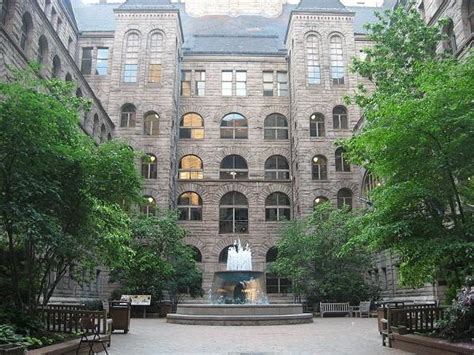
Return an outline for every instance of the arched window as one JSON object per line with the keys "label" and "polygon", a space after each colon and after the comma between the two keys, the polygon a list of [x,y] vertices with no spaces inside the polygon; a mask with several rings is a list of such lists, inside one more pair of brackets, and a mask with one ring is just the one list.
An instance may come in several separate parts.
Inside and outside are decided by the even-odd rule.
{"label": "arched window", "polygon": [[179,167],[178,178],[184,180],[192,180],[203,179],[203,165],[202,161],[198,156],[192,155],[186,155],[180,160]]}
{"label": "arched window", "polygon": [[310,117],[310,136],[313,137],[324,137],[325,135],[325,120],[324,116],[320,113],[313,113]]}
{"label": "arched window", "polygon": [[[266,290],[268,294],[287,293],[291,292],[291,284],[292,286],[291,280],[284,278],[280,278],[276,275],[268,272],[266,274]],[[266,263],[268,264],[272,263],[276,261],[278,256],[278,251],[277,247],[271,247],[266,254]]]}
{"label": "arched window", "polygon": [[339,172],[351,172],[350,165],[346,160],[344,156],[344,151],[342,147],[336,148],[335,155],[336,171]]}
{"label": "arched window", "polygon": [[204,139],[204,123],[203,118],[199,115],[195,113],[187,113],[181,118],[179,132],[179,137],[182,139]]}
{"label": "arched window", "polygon": [[136,123],[136,109],[134,105],[132,104],[126,104],[122,106],[121,113],[121,122],[120,126],[123,127],[135,127]]}
{"label": "arched window", "polygon": [[333,128],[336,129],[348,129],[348,118],[347,109],[343,106],[335,106],[333,110]]}
{"label": "arched window", "polygon": [[159,83],[161,80],[162,65],[163,45],[163,35],[160,33],[154,32],[156,33],[151,34],[150,38],[149,47],[149,57],[148,78],[149,83]]}
{"label": "arched window", "polygon": [[222,161],[220,165],[220,179],[236,179],[234,180],[247,179],[248,177],[248,168],[247,163],[245,159],[239,155],[230,155],[225,157]]}
{"label": "arched window", "polygon": [[280,155],[275,155],[268,158],[265,163],[265,179],[274,180],[286,180],[290,179],[289,166],[286,158]]}
{"label": "arched window", "polygon": [[196,247],[192,245],[188,245],[192,251],[193,255],[193,260],[197,263],[201,263],[202,261],[202,254],[200,250]]}
{"label": "arched window", "polygon": [[219,233],[237,233],[239,234],[248,233],[248,202],[246,197],[241,193],[233,191],[226,194],[221,198],[219,209]]}
{"label": "arched window", "polygon": [[313,205],[313,207],[316,207],[326,202],[328,202],[328,198],[327,198],[323,196],[319,196],[315,198]]}
{"label": "arched window", "polygon": [[144,122],[144,133],[145,135],[154,136],[159,134],[159,115],[154,112],[150,112],[145,115]]}
{"label": "arched window", "polygon": [[47,61],[48,49],[48,43],[45,36],[43,35],[39,38],[38,45],[38,55],[37,59],[38,63],[43,64],[45,64]]}
{"label": "arched window", "polygon": [[22,23],[20,35],[20,47],[25,51],[26,51],[29,40],[30,35],[32,30],[33,24],[31,16],[27,11],[23,16],[22,19]]}
{"label": "arched window", "polygon": [[290,220],[291,216],[290,205],[290,201],[287,195],[283,193],[279,192],[274,192],[267,197],[265,203],[265,217],[266,221],[279,221]]}
{"label": "arched window", "polygon": [[199,194],[192,192],[185,192],[179,196],[178,201],[179,220],[184,220],[195,221],[202,220],[202,200]]}
{"label": "arched window", "polygon": [[453,54],[457,51],[457,47],[456,38],[454,30],[454,25],[452,19],[449,19],[449,21],[445,27],[444,30],[446,37],[447,37],[445,41],[445,48],[449,53]]}
{"label": "arched window", "polygon": [[307,80],[308,84],[313,85],[321,83],[321,75],[319,55],[319,38],[315,35],[309,35],[306,39],[306,45],[307,67]]}
{"label": "arched window", "polygon": [[103,124],[101,125],[100,134],[100,142],[103,143],[106,139],[106,128],[105,124]]}
{"label": "arched window", "polygon": [[80,98],[84,96],[83,95],[81,88],[77,88],[76,93],[76,97]]}
{"label": "arched window", "polygon": [[276,113],[266,116],[264,123],[264,140],[284,140],[288,139],[288,126],[287,119],[283,115]]}
{"label": "arched window", "polygon": [[381,186],[381,182],[375,175],[368,171],[364,174],[362,189],[362,193],[364,197],[369,197],[370,192],[377,187]]}
{"label": "arched window", "polygon": [[218,261],[220,263],[227,263],[228,256],[228,252],[230,247],[234,247],[233,245],[229,245],[224,248],[223,248],[219,254]]}
{"label": "arched window", "polygon": [[107,135],[107,139],[108,141],[112,140],[112,137],[111,133],[108,133]]}
{"label": "arched window", "polygon": [[330,38],[330,69],[332,81],[333,85],[340,85],[344,84],[344,79],[345,71],[343,53],[343,41],[341,37],[337,35],[335,35]]}
{"label": "arched window", "polygon": [[6,21],[8,17],[8,13],[10,4],[10,0],[3,0],[0,11],[1,11],[0,16],[0,23],[4,25],[6,24]]}
{"label": "arched window", "polygon": [[68,82],[72,81],[72,75],[69,73],[67,73],[65,77],[65,81]]}
{"label": "arched window", "polygon": [[127,83],[133,83],[137,81],[138,67],[138,63],[140,43],[140,37],[138,33],[133,32],[128,34],[126,38],[125,49],[124,65],[123,72],[123,81]]}
{"label": "arched window", "polygon": [[53,59],[52,77],[55,78],[59,78],[61,74],[61,63],[60,59],[56,54]]}
{"label": "arched window", "polygon": [[147,153],[146,155],[142,157],[141,165],[142,167],[142,177],[145,179],[156,179],[157,177],[157,159],[155,155]]}
{"label": "arched window", "polygon": [[312,162],[312,179],[315,180],[326,180],[328,179],[327,170],[327,158],[321,155],[317,155],[313,157]]}
{"label": "arched window", "polygon": [[94,114],[93,123],[93,127],[92,136],[95,137],[99,134],[99,130],[100,124],[98,114]]}
{"label": "arched window", "polygon": [[274,246],[269,249],[266,254],[266,263],[276,262],[278,255],[278,251],[277,247]]}
{"label": "arched window", "polygon": [[247,120],[243,115],[236,113],[230,113],[223,117],[221,123],[220,130],[221,138],[226,139],[244,139],[248,138],[248,124]]}
{"label": "arched window", "polygon": [[152,196],[146,195],[144,196],[143,197],[143,201],[140,207],[140,210],[142,214],[148,216],[157,214],[156,213],[156,203],[155,199]]}
{"label": "arched window", "polygon": [[352,204],[353,194],[351,190],[347,188],[343,188],[338,191],[337,196],[337,208],[341,208],[345,205],[352,209]]}

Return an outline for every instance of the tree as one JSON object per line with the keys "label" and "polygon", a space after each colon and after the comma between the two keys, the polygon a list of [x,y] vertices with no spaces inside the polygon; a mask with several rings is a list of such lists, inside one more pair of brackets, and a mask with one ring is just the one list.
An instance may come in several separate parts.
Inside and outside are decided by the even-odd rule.
{"label": "tree", "polygon": [[352,213],[345,209],[335,209],[328,202],[316,207],[311,217],[303,220],[292,221],[282,233],[282,238],[277,242],[278,254],[277,259],[272,266],[272,270],[280,276],[291,279],[293,283],[293,293],[299,296],[304,296],[312,302],[326,301],[333,302],[350,302],[354,304],[372,298],[376,298],[377,288],[367,283],[364,276],[370,268],[370,255],[361,251],[361,248],[352,248],[350,252],[341,254],[342,247],[348,242],[351,235],[351,222],[353,218]]}
{"label": "tree", "polygon": [[177,224],[178,216],[174,211],[162,211],[158,210],[156,215],[134,217],[131,224],[133,237],[129,246],[132,252],[127,260],[113,269],[114,278],[122,285],[124,292],[132,294],[152,294],[152,300],[155,304],[162,300],[166,291],[174,306],[178,303],[182,294],[189,293],[192,297],[202,295],[201,283],[202,276],[195,263],[192,249],[184,244],[183,240],[186,234],[185,230]]}
{"label": "tree", "polygon": [[123,201],[130,202],[138,196],[141,186],[141,179],[134,169],[134,153],[125,145],[114,141],[98,146],[80,129],[78,111],[87,110],[90,104],[85,100],[75,97],[73,84],[38,78],[32,68],[16,74],[14,81],[0,83],[0,205],[0,250],[2,257],[1,297],[4,308],[2,314],[36,316],[39,303],[46,304],[63,276],[71,270],[81,271],[88,270],[97,265],[113,265],[126,253],[125,242],[129,237],[128,218],[122,206]]}
{"label": "tree", "polygon": [[354,72],[372,81],[374,91],[361,88],[354,99],[363,110],[364,124],[360,133],[343,143],[352,162],[364,167],[382,181],[381,186],[372,191],[370,197],[373,207],[359,218],[357,234],[348,245],[347,250],[356,245],[367,245],[372,250],[392,249],[400,258],[400,278],[403,285],[415,287],[440,276],[455,288],[460,287],[465,275],[472,274],[474,263],[473,225],[472,221],[474,161],[472,150],[474,143],[474,87],[472,79],[474,72],[474,60],[472,56],[462,63],[446,55],[436,56],[434,49],[441,38],[439,27],[427,27],[415,11],[398,8],[381,18],[378,24],[368,26],[370,39],[374,40],[374,47],[367,49],[367,60],[354,60]]}

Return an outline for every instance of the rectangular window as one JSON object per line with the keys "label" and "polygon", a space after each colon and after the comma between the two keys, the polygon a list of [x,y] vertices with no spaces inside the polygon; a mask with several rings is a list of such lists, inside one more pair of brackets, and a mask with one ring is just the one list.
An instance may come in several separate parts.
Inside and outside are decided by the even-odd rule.
{"label": "rectangular window", "polygon": [[90,75],[91,74],[92,66],[92,54],[93,48],[83,48],[82,52],[81,71],[82,73],[86,75]]}
{"label": "rectangular window", "polygon": [[124,67],[124,82],[128,83],[132,83],[137,81],[137,77],[138,65],[136,64],[125,64]]}
{"label": "rectangular window", "polygon": [[198,96],[205,96],[205,90],[206,82],[205,71],[203,70],[196,70],[195,73],[195,95]]}
{"label": "rectangular window", "polygon": [[287,72],[277,72],[277,86],[278,96],[288,96],[288,77]]}
{"label": "rectangular window", "polygon": [[56,31],[58,35],[60,35],[60,31],[62,26],[62,20],[58,18],[56,27]]}
{"label": "rectangular window", "polygon": [[221,83],[222,87],[222,96],[232,96],[232,88],[233,72],[231,71],[222,71]]}
{"label": "rectangular window", "polygon": [[191,96],[191,71],[189,70],[182,70],[181,73],[181,96],[187,96],[187,97]]}
{"label": "rectangular window", "polygon": [[247,94],[246,88],[247,76],[247,72],[245,71],[236,71],[236,95],[239,96],[246,96]]}
{"label": "rectangular window", "polygon": [[263,96],[273,96],[273,72],[271,71],[264,71],[263,74]]}
{"label": "rectangular window", "polygon": [[108,63],[109,49],[107,48],[98,48],[97,51],[96,75],[107,75],[108,71]]}

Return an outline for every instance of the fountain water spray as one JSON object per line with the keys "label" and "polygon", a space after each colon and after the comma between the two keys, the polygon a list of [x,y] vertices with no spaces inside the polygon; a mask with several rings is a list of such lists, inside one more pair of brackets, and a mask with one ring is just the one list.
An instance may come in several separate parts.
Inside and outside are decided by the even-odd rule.
{"label": "fountain water spray", "polygon": [[242,246],[240,239],[233,242],[233,246],[229,247],[228,251],[227,266],[227,271],[252,271],[252,257],[251,250],[247,241],[245,247]]}

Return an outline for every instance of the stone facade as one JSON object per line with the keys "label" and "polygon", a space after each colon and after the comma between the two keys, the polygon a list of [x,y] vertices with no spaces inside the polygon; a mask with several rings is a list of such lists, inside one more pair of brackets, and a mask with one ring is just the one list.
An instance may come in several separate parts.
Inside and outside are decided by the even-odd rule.
{"label": "stone facade", "polygon": [[[354,106],[344,107],[343,98],[354,91],[361,79],[349,72],[350,57],[359,55],[362,48],[370,44],[361,29],[364,22],[373,21],[373,13],[377,8],[347,8],[337,0],[265,1],[254,2],[221,0],[213,6],[199,7],[197,1],[188,0],[186,4],[165,0],[148,1],[130,0],[123,5],[102,3],[87,6],[76,0],[1,0],[4,20],[0,28],[0,76],[7,78],[6,65],[21,67],[38,57],[38,41],[42,34],[49,44],[43,71],[44,76],[52,76],[54,55],[60,58],[61,66],[56,75],[76,82],[83,95],[93,99],[93,110],[85,114],[81,123],[86,132],[96,136],[98,143],[104,136],[121,138],[134,148],[156,157],[156,175],[146,176],[143,195],[153,198],[159,208],[176,208],[182,193],[191,192],[199,194],[202,202],[200,220],[182,220],[182,224],[188,231],[187,243],[197,248],[202,255],[203,287],[208,290],[215,271],[223,270],[226,265],[218,260],[221,252],[238,238],[252,245],[254,270],[264,271],[267,266],[267,253],[276,243],[283,222],[271,220],[266,213],[266,200],[274,191],[288,196],[291,219],[310,215],[316,198],[326,198],[336,205],[342,201],[341,190],[351,195],[343,201],[357,208],[364,204],[363,171],[356,166],[336,167],[336,140],[350,136],[360,125],[361,112]],[[429,24],[444,14],[453,18],[457,44],[456,53],[461,53],[472,44],[472,29],[468,26],[467,1],[446,0],[441,3],[427,0],[424,17]],[[234,191],[243,194],[248,202],[248,224],[243,233],[220,233],[219,217],[221,200],[225,194]],[[413,296],[412,292],[396,288],[396,267],[391,257],[381,254],[374,262],[371,278],[382,285],[384,297]],[[107,272],[101,269],[96,273],[100,279],[81,289],[66,279],[56,296],[107,297],[111,287],[102,285]],[[248,137],[244,139],[221,139],[222,118],[231,113],[239,113],[247,119]],[[242,180],[220,179],[221,162],[231,154],[245,158],[248,168],[248,177]],[[202,118],[204,135],[195,139],[179,137],[182,117],[190,112]],[[283,139],[265,139],[265,118],[277,113],[286,119],[288,136]],[[276,179],[265,173],[266,160],[275,155],[285,158],[289,165],[287,177]],[[195,180],[180,175],[180,160],[189,155],[200,157],[203,167]],[[22,19],[25,13],[31,14],[31,25],[25,50],[20,47]],[[327,159],[326,172],[316,179],[312,165],[316,156]],[[231,71],[230,95],[223,96],[222,71]],[[324,134],[314,134],[311,119],[315,115],[323,118]],[[334,109],[345,107],[347,124],[334,124]],[[157,117],[158,130],[150,134],[144,120],[151,113]],[[123,111],[132,104],[132,124],[123,122]],[[284,289],[277,288],[273,300],[292,298]],[[436,297],[431,286],[414,293],[419,296]],[[205,92],[202,96],[196,79],[205,71]],[[316,63],[311,64],[308,57],[310,40]],[[318,79],[310,83],[307,73],[316,71]],[[334,69],[334,56],[339,56],[339,68]],[[237,78],[245,71],[245,84]],[[153,43],[158,43],[157,52],[152,52]]]}

